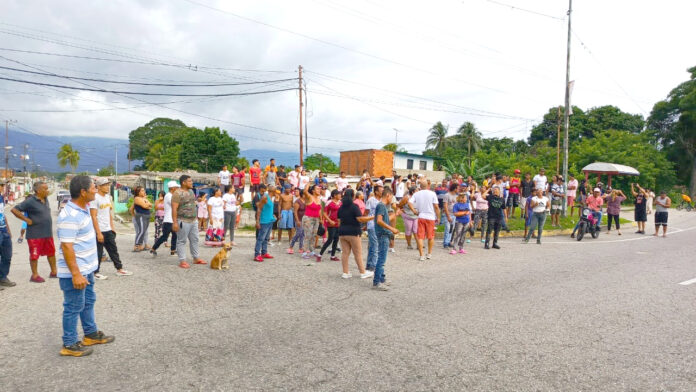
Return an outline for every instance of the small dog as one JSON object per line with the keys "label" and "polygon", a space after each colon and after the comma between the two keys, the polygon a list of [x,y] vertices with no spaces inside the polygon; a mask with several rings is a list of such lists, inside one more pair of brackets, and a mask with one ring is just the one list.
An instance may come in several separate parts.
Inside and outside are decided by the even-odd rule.
{"label": "small dog", "polygon": [[210,268],[220,270],[225,269],[229,269],[228,258],[228,251],[230,251],[232,247],[231,244],[225,244],[220,250],[213,258],[210,263]]}

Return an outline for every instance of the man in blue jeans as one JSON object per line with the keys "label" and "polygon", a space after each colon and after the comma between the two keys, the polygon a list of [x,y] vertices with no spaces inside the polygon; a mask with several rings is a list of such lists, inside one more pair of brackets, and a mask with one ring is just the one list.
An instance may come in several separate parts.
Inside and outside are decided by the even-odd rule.
{"label": "man in blue jeans", "polygon": [[[373,219],[367,222],[368,246],[368,252],[366,265],[366,269],[374,272],[377,261],[378,245],[378,239],[375,230],[375,223]],[[376,208],[379,203],[382,196],[383,186],[375,185],[372,193],[365,204],[365,215],[374,217]]]}
{"label": "man in blue jeans", "polygon": [[373,289],[384,291],[388,291],[384,269],[389,249],[389,245],[390,239],[400,232],[394,227],[390,225],[389,215],[387,206],[391,205],[393,194],[391,188],[383,188],[382,193],[382,197],[376,208],[374,222],[378,245],[378,253],[373,282]]}
{"label": "man in blue jeans", "polygon": [[5,205],[4,198],[5,183],[0,179],[0,290],[4,290],[4,287],[12,287],[16,285],[16,283],[9,280],[7,276],[8,276],[10,269],[12,253],[12,247],[11,232],[4,213],[4,209]]}
{"label": "man in blue jeans", "polygon": [[442,202],[444,214],[443,213],[441,221],[444,221],[445,226],[444,230],[443,247],[446,248],[452,247],[451,243],[452,235],[452,229],[455,224],[455,217],[452,209],[457,202],[457,191],[459,186],[457,182],[454,181],[450,184],[448,193],[444,195]]}
{"label": "man in blue jeans", "polygon": [[262,262],[266,259],[271,259],[274,257],[267,253],[268,242],[269,242],[273,224],[275,218],[273,213],[274,209],[274,202],[269,193],[275,193],[275,186],[272,185],[268,186],[268,192],[265,184],[259,184],[258,189],[258,194],[261,195],[259,200],[256,205],[257,206],[256,215],[256,224],[257,234],[256,239],[254,261],[258,262]]}
{"label": "man in blue jeans", "polygon": [[[57,232],[60,245],[57,267],[57,275],[59,279],[59,285],[64,294],[63,313],[63,346],[59,355],[80,357],[92,354],[92,349],[88,346],[113,342],[115,338],[98,330],[95,319],[94,306],[96,301],[94,273],[98,266],[96,235],[88,205],[95,197],[97,190],[89,176],[77,175],[70,181],[70,190],[71,200],[59,214],[57,224]],[[77,323],[80,319],[85,337],[81,342],[78,338]]]}

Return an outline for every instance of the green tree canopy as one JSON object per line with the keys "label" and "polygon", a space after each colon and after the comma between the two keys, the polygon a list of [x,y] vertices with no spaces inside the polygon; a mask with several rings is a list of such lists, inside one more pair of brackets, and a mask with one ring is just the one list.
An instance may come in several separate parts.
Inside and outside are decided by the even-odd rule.
{"label": "green tree canopy", "polygon": [[441,154],[444,150],[448,143],[447,136],[449,126],[444,125],[438,121],[434,126],[430,128],[428,136],[426,142],[426,149],[433,148],[436,152]]}
{"label": "green tree canopy", "polygon": [[480,132],[476,128],[474,124],[470,122],[465,122],[458,128],[457,135],[466,147],[467,149],[467,158],[470,166],[472,162],[472,157],[471,153],[472,149],[475,152],[479,150],[481,146],[482,142],[482,137]]}
{"label": "green tree canopy", "polygon": [[102,168],[97,171],[97,176],[104,177],[106,177],[111,176],[115,174],[115,171],[113,163],[110,163],[109,166]]}
{"label": "green tree canopy", "polygon": [[315,153],[304,158],[303,166],[308,170],[319,170],[323,172],[332,173],[339,173],[339,168],[334,161],[330,158],[324,155],[319,153]]}
{"label": "green tree canopy", "polygon": [[407,152],[407,150],[402,147],[400,147],[396,144],[394,143],[390,143],[385,145],[382,147],[383,150],[395,152]]}
{"label": "green tree canopy", "polygon": [[79,164],[80,159],[80,155],[79,151],[75,150],[71,144],[63,144],[57,154],[58,161],[60,166],[64,168],[68,165],[71,167],[71,171],[74,173]]}
{"label": "green tree canopy", "polygon": [[133,130],[129,133],[130,155],[130,160],[144,160],[148,154],[150,141],[156,138],[167,135],[172,135],[188,127],[182,121],[174,119],[164,118],[156,118],[146,124]]}

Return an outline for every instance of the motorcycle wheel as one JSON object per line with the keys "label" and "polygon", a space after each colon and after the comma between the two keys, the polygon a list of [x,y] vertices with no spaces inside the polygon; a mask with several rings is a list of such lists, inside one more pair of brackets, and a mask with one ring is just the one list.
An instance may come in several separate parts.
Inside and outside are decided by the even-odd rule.
{"label": "motorcycle wheel", "polygon": [[598,238],[599,234],[599,230],[597,229],[593,229],[592,231],[591,229],[591,234],[592,238]]}
{"label": "motorcycle wheel", "polygon": [[584,235],[585,231],[585,229],[584,224],[581,223],[578,228],[577,236],[576,237],[577,241],[581,241]]}

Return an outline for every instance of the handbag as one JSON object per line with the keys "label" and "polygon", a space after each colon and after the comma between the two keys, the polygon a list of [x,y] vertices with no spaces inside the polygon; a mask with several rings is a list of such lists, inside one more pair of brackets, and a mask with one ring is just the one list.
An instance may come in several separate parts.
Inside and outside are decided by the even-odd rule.
{"label": "handbag", "polygon": [[320,236],[324,236],[324,235],[326,232],[325,226],[322,224],[320,224],[317,231],[317,235]]}

